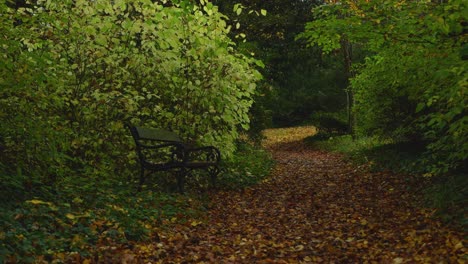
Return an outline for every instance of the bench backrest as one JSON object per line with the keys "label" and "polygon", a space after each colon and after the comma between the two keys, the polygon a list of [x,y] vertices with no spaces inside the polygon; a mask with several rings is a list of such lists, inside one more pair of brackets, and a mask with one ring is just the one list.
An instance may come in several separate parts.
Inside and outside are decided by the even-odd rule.
{"label": "bench backrest", "polygon": [[154,128],[145,128],[141,127],[129,126],[132,135],[136,141],[141,140],[151,140],[169,142],[178,142],[182,143],[183,142],[181,138],[175,133],[164,129]]}

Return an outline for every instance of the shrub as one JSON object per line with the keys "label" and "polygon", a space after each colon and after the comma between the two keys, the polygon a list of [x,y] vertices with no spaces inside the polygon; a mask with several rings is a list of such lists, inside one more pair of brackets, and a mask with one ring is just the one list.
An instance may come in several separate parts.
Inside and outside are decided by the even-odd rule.
{"label": "shrub", "polygon": [[243,141],[238,142],[238,147],[233,159],[226,161],[223,165],[225,169],[220,180],[221,185],[225,188],[232,189],[238,189],[247,187],[257,183],[264,179],[269,173],[273,165],[273,159],[267,151],[254,144]]}
{"label": "shrub", "polygon": [[346,118],[346,114],[344,111],[338,112],[327,112],[317,111],[312,114],[308,122],[315,126],[319,129],[319,133],[327,133],[342,134],[346,132],[348,127]]}
{"label": "shrub", "polygon": [[135,171],[135,156],[131,139],[123,124],[129,122],[141,125],[171,128],[189,141],[218,146],[227,158],[233,153],[238,132],[249,128],[248,113],[260,74],[253,67],[255,61],[235,51],[234,45],[227,36],[229,30],[223,17],[211,3],[201,6],[186,3],[174,4],[135,0],[127,1],[39,1],[36,6],[14,10],[2,3],[0,21],[3,35],[0,41],[3,62],[0,66],[0,121],[2,125],[0,129],[0,174],[12,180],[6,185],[17,189],[13,191],[25,197],[32,197],[42,189],[58,190],[84,188],[95,194],[95,183],[112,184],[126,178]]}

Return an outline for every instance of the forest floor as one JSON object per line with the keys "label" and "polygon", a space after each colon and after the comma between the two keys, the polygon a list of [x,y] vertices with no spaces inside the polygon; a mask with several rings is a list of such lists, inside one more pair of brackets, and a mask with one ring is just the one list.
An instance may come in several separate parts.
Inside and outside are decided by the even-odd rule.
{"label": "forest floor", "polygon": [[314,133],[313,127],[266,131],[265,145],[276,161],[276,165],[269,177],[261,183],[241,191],[215,191],[209,194],[210,204],[206,218],[175,225],[159,231],[153,241],[135,246],[124,255],[122,263],[329,263],[468,263],[468,252],[466,248],[466,235],[441,224],[433,216],[433,211],[421,207],[417,201],[421,201],[420,183],[412,177],[385,172],[370,172],[366,166],[358,167],[347,162],[340,155],[316,150],[305,145],[302,139]]}

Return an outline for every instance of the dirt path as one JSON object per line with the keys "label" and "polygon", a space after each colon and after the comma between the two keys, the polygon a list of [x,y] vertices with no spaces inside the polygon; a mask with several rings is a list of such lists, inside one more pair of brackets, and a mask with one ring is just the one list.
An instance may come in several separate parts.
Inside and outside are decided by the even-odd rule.
{"label": "dirt path", "polygon": [[171,234],[160,236],[160,241],[139,249],[141,257],[145,258],[145,263],[188,263],[361,263],[365,262],[386,263],[466,263],[467,254],[462,235],[446,228],[431,218],[431,212],[415,208],[412,204],[417,198],[405,190],[405,176],[386,173],[370,173],[364,168],[357,168],[343,161],[339,155],[308,149],[301,142],[301,138],[310,133],[312,128],[298,128],[291,130],[271,132],[268,146],[277,162],[271,177],[263,183],[242,192],[218,192],[212,196],[212,206],[209,210],[207,222],[201,223],[194,222],[175,227]]}

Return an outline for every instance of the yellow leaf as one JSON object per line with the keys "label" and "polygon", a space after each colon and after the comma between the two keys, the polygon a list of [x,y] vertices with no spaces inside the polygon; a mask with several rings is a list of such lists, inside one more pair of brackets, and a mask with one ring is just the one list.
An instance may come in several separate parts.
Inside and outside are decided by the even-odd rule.
{"label": "yellow leaf", "polygon": [[71,201],[74,203],[79,204],[83,202],[83,200],[78,197],[76,197]]}
{"label": "yellow leaf", "polygon": [[194,227],[199,225],[202,224],[201,222],[197,221],[192,221],[191,224],[191,226],[195,226]]}
{"label": "yellow leaf", "polygon": [[453,251],[456,251],[460,249],[464,248],[464,246],[462,242],[458,242],[455,246]]}
{"label": "yellow leaf", "polygon": [[82,237],[79,235],[75,235],[72,240],[72,245],[81,247],[84,243],[83,237]]}
{"label": "yellow leaf", "polygon": [[69,213],[68,214],[67,212],[66,217],[71,220],[75,219],[75,216],[73,214]]}
{"label": "yellow leaf", "polygon": [[62,261],[65,260],[66,256],[66,254],[62,252],[58,252],[60,253],[55,253],[54,256],[55,259],[62,260]]}
{"label": "yellow leaf", "polygon": [[295,251],[301,251],[305,248],[304,247],[303,245],[299,245],[295,247]]}
{"label": "yellow leaf", "polygon": [[35,199],[31,200],[27,201],[27,202],[35,205],[42,204],[46,204],[48,203],[40,200]]}
{"label": "yellow leaf", "polygon": [[82,263],[83,264],[90,264],[93,262],[89,259],[85,259]]}

